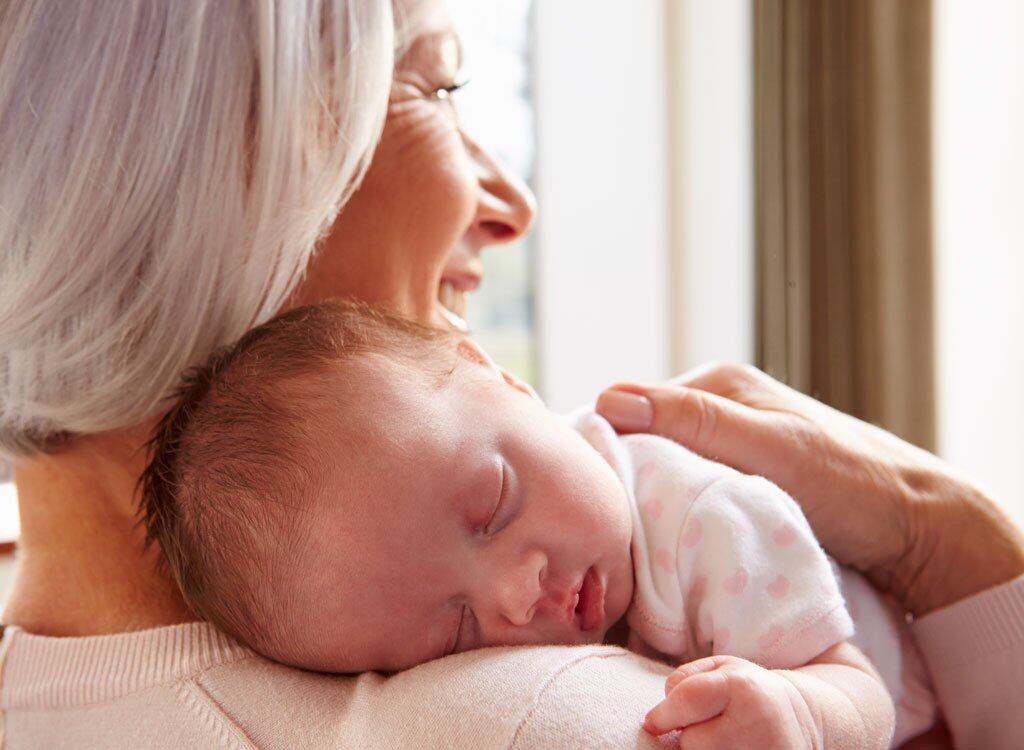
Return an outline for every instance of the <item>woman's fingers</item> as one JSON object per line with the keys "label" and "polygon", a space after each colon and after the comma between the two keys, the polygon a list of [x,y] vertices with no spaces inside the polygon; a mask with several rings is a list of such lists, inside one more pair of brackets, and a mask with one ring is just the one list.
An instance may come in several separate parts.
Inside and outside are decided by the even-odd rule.
{"label": "woman's fingers", "polygon": [[642,392],[634,392],[629,388],[639,388],[639,386],[622,385],[613,387],[603,392],[598,398],[596,406],[596,411],[603,416],[620,432],[651,432],[654,415],[652,401]]}
{"label": "woman's fingers", "polygon": [[723,712],[728,705],[730,696],[728,674],[721,670],[716,669],[686,678],[678,683],[666,697],[647,714],[643,728],[651,734],[658,735],[711,719]]}
{"label": "woman's fingers", "polygon": [[603,416],[620,432],[648,432],[671,439],[702,455],[727,463],[743,471],[757,473],[765,465],[766,451],[778,438],[778,427],[770,424],[771,414],[759,411],[709,392],[683,386],[653,386],[633,384],[620,384],[602,393],[597,402],[597,412]]}
{"label": "woman's fingers", "polygon": [[763,373],[752,366],[733,363],[724,363],[710,362],[696,367],[672,379],[669,384],[695,388],[728,397],[739,388],[749,387],[755,384],[762,384],[766,377]]}

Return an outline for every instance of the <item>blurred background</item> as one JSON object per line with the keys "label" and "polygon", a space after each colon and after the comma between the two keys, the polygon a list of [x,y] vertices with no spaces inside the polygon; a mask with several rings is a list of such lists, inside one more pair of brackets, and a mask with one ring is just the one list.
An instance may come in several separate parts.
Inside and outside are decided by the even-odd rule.
{"label": "blurred background", "polygon": [[[752,362],[789,384],[936,452],[985,485],[1024,524],[1024,112],[1024,3],[1017,0],[563,0],[448,0],[464,43],[468,85],[455,95],[463,126],[491,147],[534,187],[540,206],[537,228],[526,240],[485,253],[485,283],[471,304],[467,322],[498,362],[531,381],[555,410],[565,410],[593,399],[603,387],[619,379],[661,380],[710,359]],[[0,586],[8,570],[18,527],[14,490],[0,469]]]}
{"label": "blurred background", "polygon": [[502,364],[530,379],[555,410],[572,409],[618,378],[663,379],[709,359],[753,362],[781,380],[938,453],[981,482],[1024,523],[1024,138],[1024,3],[1014,0],[705,0],[583,1],[463,0],[451,3],[467,48],[467,85],[457,102],[466,128],[498,150],[531,183],[541,204],[536,232],[520,245],[486,253],[487,278],[469,314],[469,325]]}

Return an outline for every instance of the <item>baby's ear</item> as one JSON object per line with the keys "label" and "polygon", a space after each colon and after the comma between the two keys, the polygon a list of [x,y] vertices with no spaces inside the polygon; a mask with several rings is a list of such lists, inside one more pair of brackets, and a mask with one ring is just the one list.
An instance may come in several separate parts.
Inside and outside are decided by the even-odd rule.
{"label": "baby's ear", "polygon": [[537,400],[541,400],[539,396],[531,386],[503,368],[498,367],[499,371],[506,383],[510,385],[525,394]]}
{"label": "baby's ear", "polygon": [[462,337],[456,347],[458,354],[467,360],[483,367],[514,388],[535,399],[540,400],[538,395],[531,386],[504,369],[497,366],[487,353],[483,350],[476,341],[468,337]]}
{"label": "baby's ear", "polygon": [[501,376],[501,371],[486,352],[484,351],[476,341],[467,336],[460,338],[456,347],[457,353],[464,358],[491,371],[497,376]]}

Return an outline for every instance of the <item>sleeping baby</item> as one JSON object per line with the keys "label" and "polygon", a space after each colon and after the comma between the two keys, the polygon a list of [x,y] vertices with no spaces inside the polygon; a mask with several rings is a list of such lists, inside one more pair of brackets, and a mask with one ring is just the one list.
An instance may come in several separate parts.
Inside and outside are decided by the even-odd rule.
{"label": "sleeping baby", "polygon": [[923,731],[934,722],[935,704],[904,622],[862,578],[829,562],[793,499],[763,478],[744,475],[653,435],[620,436],[590,409],[562,419],[547,410],[529,387],[494,366],[469,337],[423,327],[360,304],[336,301],[289,311],[249,333],[189,375],[151,442],[151,462],[140,483],[149,538],[158,542],[193,611],[269,658],[294,666],[327,672],[395,671],[458,652],[499,645],[599,643],[622,631],[630,648],[679,667],[667,679],[665,699],[649,712],[644,728],[656,734],[680,730],[699,747],[890,747]]}

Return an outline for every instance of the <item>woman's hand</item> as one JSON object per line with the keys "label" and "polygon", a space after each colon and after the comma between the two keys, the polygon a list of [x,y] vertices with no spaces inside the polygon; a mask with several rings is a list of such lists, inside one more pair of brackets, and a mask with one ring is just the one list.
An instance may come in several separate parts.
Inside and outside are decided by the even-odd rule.
{"label": "woman's hand", "polygon": [[622,432],[647,432],[671,438],[697,452],[749,474],[763,475],[783,488],[799,502],[824,547],[841,563],[864,572],[877,586],[895,595],[911,613],[918,616],[1024,574],[1024,535],[981,490],[936,457],[880,429],[835,410],[780,383],[753,367],[718,363],[694,370],[664,385],[619,384],[601,394],[596,409]]}

